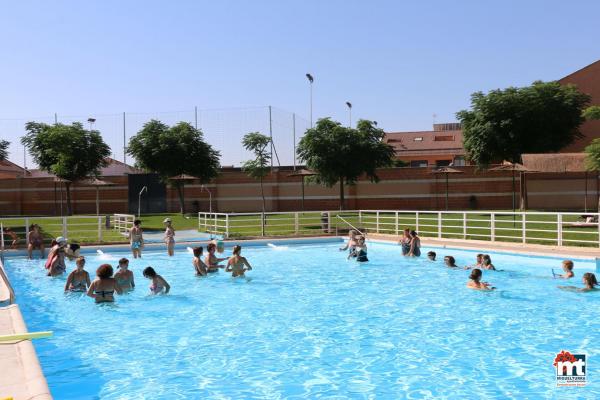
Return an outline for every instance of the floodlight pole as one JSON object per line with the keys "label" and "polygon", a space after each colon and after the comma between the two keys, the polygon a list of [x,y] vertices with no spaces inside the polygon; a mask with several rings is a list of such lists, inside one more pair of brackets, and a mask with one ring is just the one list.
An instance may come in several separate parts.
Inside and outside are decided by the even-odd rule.
{"label": "floodlight pole", "polygon": [[126,164],[126,155],[127,151],[126,136],[126,114],[127,113],[123,112],[123,152],[124,150],[123,159],[123,163]]}
{"label": "floodlight pole", "polygon": [[309,73],[307,73],[306,76],[309,82],[310,100],[310,127],[313,128],[313,94],[312,85],[314,80],[313,76]]}
{"label": "floodlight pole", "polygon": [[296,171],[296,126],[295,113],[292,114],[293,130],[293,170]]}
{"label": "floodlight pole", "polygon": [[349,128],[353,127],[352,126],[352,105],[351,103],[347,101],[346,104],[347,108],[348,106],[349,114]]}
{"label": "floodlight pole", "polygon": [[269,106],[269,129],[270,141],[270,145],[271,151],[270,149],[271,172],[273,169],[273,140],[272,121],[272,106]]}

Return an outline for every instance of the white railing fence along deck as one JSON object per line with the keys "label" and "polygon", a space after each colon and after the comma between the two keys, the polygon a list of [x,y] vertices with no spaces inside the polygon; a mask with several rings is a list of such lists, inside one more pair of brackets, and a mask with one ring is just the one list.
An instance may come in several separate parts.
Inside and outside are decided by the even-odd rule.
{"label": "white railing fence along deck", "polygon": [[199,231],[227,236],[287,236],[345,234],[350,227],[369,233],[400,235],[405,227],[417,231],[420,236],[438,238],[513,242],[543,244],[558,246],[589,246],[600,247],[600,226],[597,213],[555,212],[454,211],[378,210],[357,210],[351,211],[281,212],[255,213],[199,213]]}

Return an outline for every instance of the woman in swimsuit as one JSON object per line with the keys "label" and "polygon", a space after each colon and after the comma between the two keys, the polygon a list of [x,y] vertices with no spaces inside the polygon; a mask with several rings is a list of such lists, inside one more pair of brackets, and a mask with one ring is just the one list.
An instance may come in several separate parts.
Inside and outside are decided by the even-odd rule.
{"label": "woman in swimsuit", "polygon": [[141,259],[141,252],[144,246],[143,234],[143,230],[140,226],[142,222],[138,219],[136,219],[133,226],[130,230],[128,236],[130,240],[130,244],[134,259],[140,257]]}
{"label": "woman in swimsuit", "polygon": [[129,260],[126,258],[120,258],[118,268],[120,269],[115,273],[114,277],[118,284],[121,289],[125,292],[129,292],[135,288],[134,275],[132,271],[128,269]]}
{"label": "woman in swimsuit", "polygon": [[87,295],[95,299],[96,303],[114,302],[114,293],[122,294],[122,291],[116,280],[113,277],[113,269],[111,265],[102,263],[96,271],[97,277],[88,288]]}
{"label": "woman in swimsuit", "polygon": [[410,230],[410,238],[411,236],[409,252],[408,251],[407,256],[414,257],[418,257],[421,255],[420,246],[420,239],[418,236],[416,231],[412,230],[411,232]]}
{"label": "woman in swimsuit", "polygon": [[162,276],[158,275],[154,269],[150,266],[145,268],[143,272],[143,276],[151,280],[150,290],[151,294],[155,295],[163,293],[166,294],[170,292],[170,286],[166,280]]}
{"label": "woman in swimsuit", "polygon": [[233,255],[229,259],[227,265],[225,269],[226,272],[232,272],[232,277],[244,277],[245,271],[253,270],[246,258],[241,256],[241,246],[237,245],[233,249]]}
{"label": "woman in swimsuit", "polygon": [[564,260],[562,263],[562,268],[565,273],[566,274],[554,274],[554,272],[553,271],[554,278],[567,279],[573,278],[575,275],[573,271],[574,265],[573,261],[569,260]]}
{"label": "woman in swimsuit", "polygon": [[67,240],[62,237],[58,237],[55,244],[50,251],[45,266],[48,271],[47,275],[54,277],[62,275],[66,271],[65,258],[65,248],[67,244]]}
{"label": "woman in swimsuit", "polygon": [[169,256],[173,256],[174,254],[175,238],[174,240],[175,232],[175,231],[172,225],[172,222],[170,218],[166,218],[163,222],[164,223],[166,227],[164,240],[167,246],[167,251]]}
{"label": "woman in swimsuit", "polygon": [[470,279],[466,286],[469,288],[479,290],[491,290],[495,289],[494,287],[490,286],[490,284],[486,282],[481,282],[482,275],[482,271],[480,269],[476,268],[471,271],[471,273],[469,279]]}
{"label": "woman in swimsuit", "polygon": [[74,270],[68,275],[64,291],[80,292],[85,292],[91,284],[89,274],[88,272],[84,270],[86,260],[83,256],[79,256],[76,261],[76,269]]}
{"label": "woman in swimsuit", "polygon": [[44,259],[44,245],[43,236],[40,231],[40,227],[36,224],[32,224],[29,231],[27,235],[27,247],[28,255],[29,259],[33,259],[32,254],[34,249],[40,249],[40,258]]}
{"label": "woman in swimsuit", "polygon": [[344,246],[339,248],[340,252],[341,251],[349,250],[349,252],[352,252],[357,243],[356,239],[357,231],[355,230],[350,230],[348,240]]}
{"label": "woman in swimsuit", "polygon": [[402,255],[407,256],[410,251],[410,249],[412,238],[410,234],[410,229],[406,227],[403,231],[403,235],[400,240],[399,243],[401,245],[402,249]]}
{"label": "woman in swimsuit", "polygon": [[455,264],[455,258],[452,256],[445,256],[444,259],[444,263],[446,267],[455,269],[459,267]]}
{"label": "woman in swimsuit", "polygon": [[485,254],[482,257],[482,262],[481,269],[490,270],[496,270],[495,266],[492,263],[491,258],[489,255]]}
{"label": "woman in swimsuit", "polygon": [[584,292],[595,291],[599,289],[595,286],[599,285],[597,280],[595,274],[589,272],[582,275],[582,283],[584,284],[584,288],[578,288],[574,286],[558,286],[558,288],[564,290],[569,291],[580,292]]}
{"label": "woman in swimsuit", "polygon": [[207,247],[207,251],[208,253],[205,258],[205,263],[208,267],[208,272],[210,273],[217,272],[219,268],[223,268],[224,266],[217,264],[222,261],[228,260],[228,258],[218,258],[215,256],[216,246],[214,243],[209,243]]}
{"label": "woman in swimsuit", "polygon": [[356,245],[349,255],[348,258],[355,257],[357,262],[364,262],[369,261],[367,255],[367,245],[366,245],[364,236],[360,235],[356,237],[357,241]]}
{"label": "woman in swimsuit", "polygon": [[201,257],[203,252],[203,248],[201,246],[193,248],[193,265],[197,276],[206,276],[208,272],[208,268],[205,263],[201,260]]}

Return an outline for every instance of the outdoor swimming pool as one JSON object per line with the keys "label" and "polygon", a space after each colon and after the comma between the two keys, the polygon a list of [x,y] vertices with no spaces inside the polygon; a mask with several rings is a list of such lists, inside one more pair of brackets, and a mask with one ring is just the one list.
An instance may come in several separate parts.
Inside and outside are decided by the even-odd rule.
{"label": "outdoor swimming pool", "polygon": [[[498,287],[498,291],[489,293],[465,289],[469,271],[445,269],[440,261],[432,263],[424,259],[404,259],[395,245],[379,243],[369,244],[369,263],[361,265],[347,260],[334,242],[274,248],[266,246],[244,247],[243,252],[255,269],[247,274],[252,281],[234,280],[222,272],[207,278],[194,277],[190,254],[183,248],[170,260],[163,251],[146,250],[143,260],[131,260],[130,266],[136,274],[136,291],[118,298],[115,305],[96,305],[91,298],[63,294],[64,278],[45,278],[41,260],[8,259],[7,269],[29,330],[55,330],[52,339],[35,341],[35,346],[52,392],[56,399],[231,398],[452,398],[600,398],[600,341],[598,312],[600,293],[571,293],[556,288],[561,282],[549,278],[551,268],[560,269],[560,259],[530,257],[490,253],[494,263],[502,272],[484,272],[484,279]],[[553,357],[562,350],[587,353],[589,363],[587,387],[556,387]],[[142,278],[141,269],[150,264],[172,285],[172,295],[148,297],[148,281]],[[130,254],[106,250],[106,255],[86,254],[88,272],[107,261],[115,266],[117,259]],[[440,260],[445,255],[455,255],[458,265],[472,264],[475,252],[436,248]],[[581,275],[596,268],[593,262],[575,260],[576,279],[569,284],[580,286]]]}

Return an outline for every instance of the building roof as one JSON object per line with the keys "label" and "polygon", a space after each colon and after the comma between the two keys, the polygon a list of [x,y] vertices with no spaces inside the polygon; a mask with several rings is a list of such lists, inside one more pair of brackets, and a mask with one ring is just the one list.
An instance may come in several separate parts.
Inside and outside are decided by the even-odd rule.
{"label": "building roof", "polygon": [[464,154],[462,130],[449,130],[447,131],[427,131],[405,132],[390,132],[385,134],[384,141],[395,148],[397,155],[403,154],[446,154],[450,153],[455,154]]}
{"label": "building roof", "polygon": [[[109,164],[105,167],[100,169],[100,176],[106,177],[109,176],[119,176],[123,175],[141,173],[142,171],[136,168],[114,159],[109,157],[107,160]],[[28,171],[27,178],[40,178],[53,177],[54,175],[45,171],[37,169],[33,169]]]}
{"label": "building roof", "polygon": [[547,153],[545,154],[522,154],[523,165],[528,169],[535,172],[582,172],[586,171],[585,164],[586,153]]}
{"label": "building roof", "polygon": [[14,163],[8,160],[4,160],[0,161],[0,172],[3,176],[7,176],[13,177],[22,176],[25,172],[25,170],[21,167]]}

